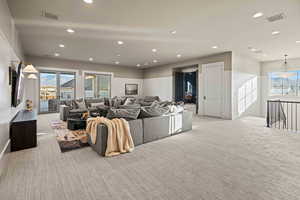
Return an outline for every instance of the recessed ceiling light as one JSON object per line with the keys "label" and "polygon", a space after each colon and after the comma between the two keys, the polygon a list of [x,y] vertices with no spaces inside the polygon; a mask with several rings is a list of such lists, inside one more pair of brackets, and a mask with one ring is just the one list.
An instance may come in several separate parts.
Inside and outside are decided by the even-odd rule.
{"label": "recessed ceiling light", "polygon": [[117,53],[117,57],[120,57],[122,55],[118,54]]}
{"label": "recessed ceiling light", "polygon": [[152,49],[152,52],[157,52],[157,49]]}
{"label": "recessed ceiling light", "polygon": [[125,42],[121,41],[116,42],[120,45],[125,44],[123,43]]}
{"label": "recessed ceiling light", "polygon": [[65,30],[69,33],[74,33],[75,31],[74,30],[69,28],[70,29]]}
{"label": "recessed ceiling light", "polygon": [[84,0],[85,3],[92,4],[93,2],[93,0]]}
{"label": "recessed ceiling light", "polygon": [[138,64],[135,66],[139,67],[142,65]]}
{"label": "recessed ceiling light", "polygon": [[54,57],[55,55],[57,57],[61,55],[58,53],[54,53]]}
{"label": "recessed ceiling light", "polygon": [[253,17],[254,18],[258,18],[263,16],[264,14],[262,12],[258,12],[254,14]]}
{"label": "recessed ceiling light", "polygon": [[90,56],[89,61],[93,61],[93,58],[91,57]]}
{"label": "recessed ceiling light", "polygon": [[121,63],[118,61],[115,62],[116,66],[117,65]]}
{"label": "recessed ceiling light", "polygon": [[66,46],[63,44],[59,44],[59,47],[64,48]]}
{"label": "recessed ceiling light", "polygon": [[171,35],[172,33],[173,35],[177,33],[177,32],[178,31],[175,30],[171,31]]}
{"label": "recessed ceiling light", "polygon": [[280,31],[274,31],[270,34],[275,35],[276,35],[280,34]]}
{"label": "recessed ceiling light", "polygon": [[263,54],[263,57],[267,57],[267,54]]}
{"label": "recessed ceiling light", "polygon": [[181,58],[183,56],[181,54],[177,54],[177,58]]}
{"label": "recessed ceiling light", "polygon": [[153,60],[153,63],[157,63],[158,61],[157,60]]}
{"label": "recessed ceiling light", "polygon": [[253,48],[251,48],[252,53],[253,52],[257,51],[257,49]]}
{"label": "recessed ceiling light", "polygon": [[213,49],[217,49],[219,47],[217,46],[212,46]]}
{"label": "recessed ceiling light", "polygon": [[299,44],[300,44],[300,40],[299,40],[297,41],[295,42]]}

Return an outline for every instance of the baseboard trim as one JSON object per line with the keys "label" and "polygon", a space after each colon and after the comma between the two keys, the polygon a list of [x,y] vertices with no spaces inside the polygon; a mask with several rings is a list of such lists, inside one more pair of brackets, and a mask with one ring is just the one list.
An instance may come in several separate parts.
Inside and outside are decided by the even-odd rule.
{"label": "baseboard trim", "polygon": [[10,143],[10,139],[9,139],[3,149],[0,154],[0,163],[2,159],[5,153],[6,153]]}

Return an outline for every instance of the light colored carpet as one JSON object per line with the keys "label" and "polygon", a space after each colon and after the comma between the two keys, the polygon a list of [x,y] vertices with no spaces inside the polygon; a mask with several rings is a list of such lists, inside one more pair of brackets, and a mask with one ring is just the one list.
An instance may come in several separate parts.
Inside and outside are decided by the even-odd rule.
{"label": "light colored carpet", "polygon": [[38,139],[38,148],[16,152],[9,155],[9,168],[5,169],[0,181],[0,199],[7,200],[131,200],[219,200],[298,200],[300,196],[300,135],[289,133],[284,133],[264,127],[264,119],[256,118],[246,118],[234,121],[226,121],[214,119],[206,119],[196,118],[194,122],[194,130],[186,133],[137,147],[134,152],[116,157],[110,158],[99,157],[90,147],[61,154],[53,134],[42,136]]}

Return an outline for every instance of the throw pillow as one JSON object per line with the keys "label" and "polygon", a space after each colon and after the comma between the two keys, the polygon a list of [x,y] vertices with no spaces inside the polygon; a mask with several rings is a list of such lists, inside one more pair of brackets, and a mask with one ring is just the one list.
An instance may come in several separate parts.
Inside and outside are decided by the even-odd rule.
{"label": "throw pillow", "polygon": [[89,103],[91,104],[91,108],[92,107],[104,106],[105,104],[105,102],[100,102],[96,103]]}
{"label": "throw pillow", "polygon": [[134,98],[127,98],[123,105],[131,105],[135,103],[136,99]]}
{"label": "throw pillow", "polygon": [[127,120],[132,120],[137,119],[140,113],[140,109],[110,109],[108,112],[106,117],[110,119],[117,118],[123,118]]}
{"label": "throw pillow", "polygon": [[171,101],[161,101],[163,102],[159,102],[160,107],[164,107],[172,105],[176,104],[175,103]]}
{"label": "throw pillow", "polygon": [[113,107],[116,108],[118,108],[121,104],[122,106],[122,99],[120,98],[116,98],[115,100],[114,98]]}
{"label": "throw pillow", "polygon": [[154,107],[160,107],[160,106],[159,102],[155,100],[156,101],[152,102],[153,103],[149,106]]}
{"label": "throw pillow", "polygon": [[76,103],[78,109],[82,109],[83,110],[87,109],[86,106],[85,102],[83,101],[77,101],[76,99],[75,103]]}
{"label": "throw pillow", "polygon": [[152,102],[148,102],[142,101],[140,103],[141,106],[151,106]]}
{"label": "throw pillow", "polygon": [[141,107],[141,105],[139,104],[133,104],[129,105],[121,105],[117,108],[124,109],[140,109]]}
{"label": "throw pillow", "polygon": [[160,98],[157,96],[146,96],[144,99],[145,102],[152,102],[156,100],[156,101],[160,101]]}
{"label": "throw pillow", "polygon": [[179,113],[184,111],[184,107],[182,106],[170,105],[169,107],[168,105],[170,113]]}
{"label": "throw pillow", "polygon": [[161,116],[168,113],[169,112],[169,108],[167,107],[157,107],[145,106],[147,107],[142,107],[141,110],[140,114],[140,118],[145,118]]}

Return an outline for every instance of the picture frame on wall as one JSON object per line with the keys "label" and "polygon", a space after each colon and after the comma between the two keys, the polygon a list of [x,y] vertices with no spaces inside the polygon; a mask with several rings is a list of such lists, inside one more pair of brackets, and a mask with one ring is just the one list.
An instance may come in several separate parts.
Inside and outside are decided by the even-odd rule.
{"label": "picture frame on wall", "polygon": [[125,95],[138,95],[138,84],[125,84]]}

